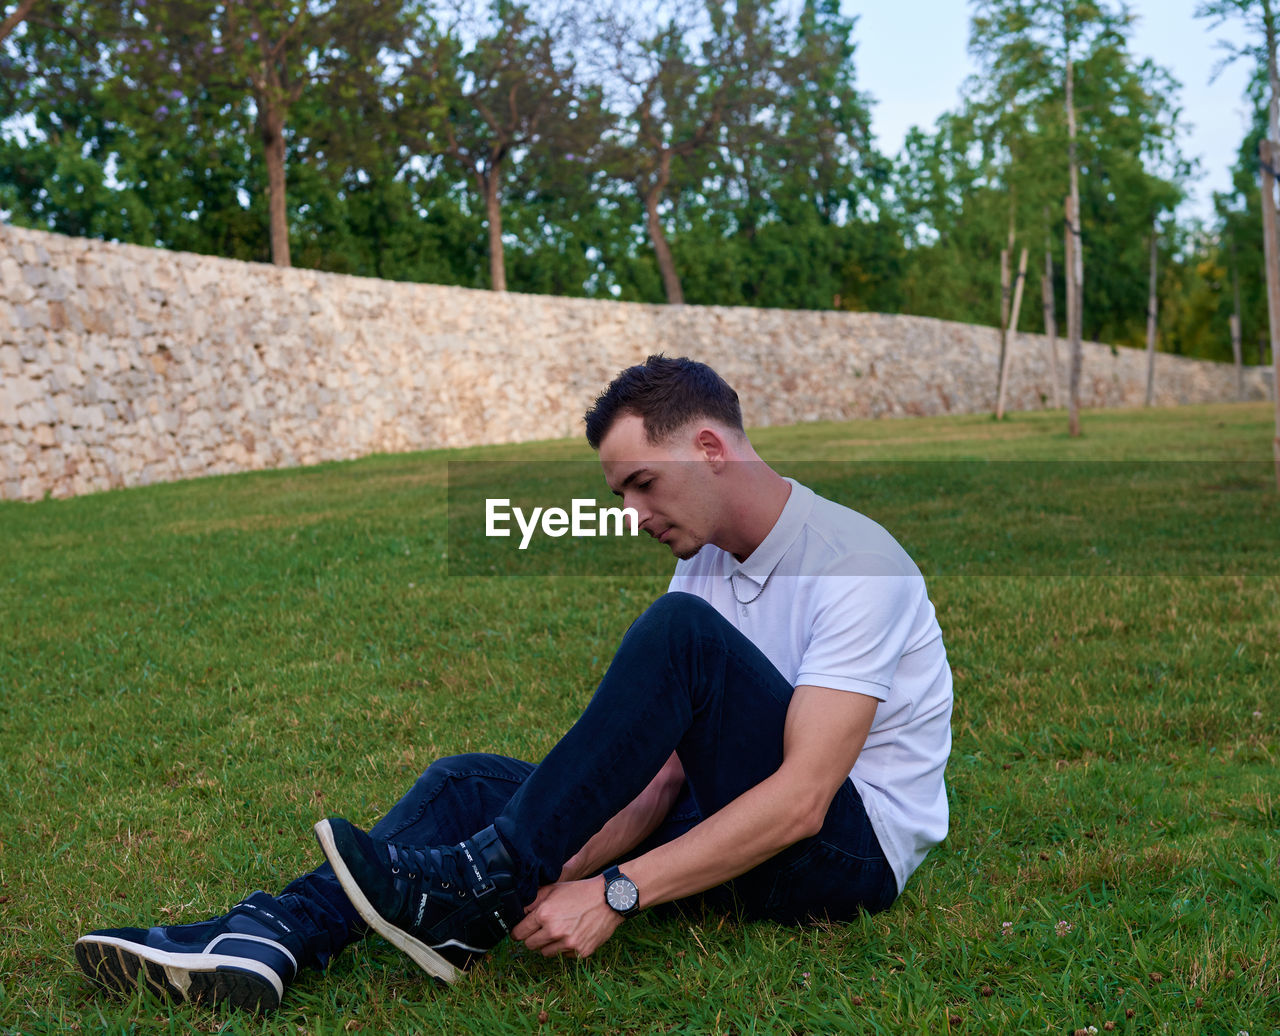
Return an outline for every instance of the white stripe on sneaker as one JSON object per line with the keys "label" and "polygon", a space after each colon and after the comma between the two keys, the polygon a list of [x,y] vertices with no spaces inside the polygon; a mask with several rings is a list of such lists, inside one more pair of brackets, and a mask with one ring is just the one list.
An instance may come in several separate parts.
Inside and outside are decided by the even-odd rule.
{"label": "white stripe on sneaker", "polygon": [[282,942],[271,938],[247,934],[231,932],[225,932],[220,934],[207,944],[203,951],[207,954],[211,952],[218,943],[224,940],[248,941],[262,943],[283,954],[292,963],[295,975],[299,970],[297,959]]}
{"label": "white stripe on sneaker", "polygon": [[[211,972],[226,968],[252,973],[267,981],[275,990],[278,1000],[283,997],[284,983],[280,976],[266,964],[246,957],[204,952],[196,953],[171,953],[118,937],[90,935],[82,937],[76,942],[112,947],[163,967],[167,977],[175,987],[184,992],[190,986],[190,972]],[[236,938],[252,938],[242,936]]]}

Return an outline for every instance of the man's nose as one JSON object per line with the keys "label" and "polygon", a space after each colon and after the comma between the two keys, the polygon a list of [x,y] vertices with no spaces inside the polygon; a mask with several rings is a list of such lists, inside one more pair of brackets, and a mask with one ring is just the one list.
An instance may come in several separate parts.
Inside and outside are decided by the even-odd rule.
{"label": "man's nose", "polygon": [[645,506],[643,500],[639,498],[639,494],[635,494],[629,492],[624,494],[623,501],[624,508],[630,508],[636,511],[637,517],[637,523],[640,528],[645,528],[652,515],[651,511]]}

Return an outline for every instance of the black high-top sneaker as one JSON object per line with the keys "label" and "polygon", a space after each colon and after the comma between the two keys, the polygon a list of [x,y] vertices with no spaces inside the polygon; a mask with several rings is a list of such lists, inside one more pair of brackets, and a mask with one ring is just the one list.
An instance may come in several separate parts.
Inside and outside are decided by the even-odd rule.
{"label": "black high-top sneaker", "polygon": [[304,954],[303,941],[294,921],[286,917],[272,896],[258,891],[220,917],[187,925],[99,930],[80,937],[74,946],[77,961],[88,978],[109,991],[130,994],[143,985],[159,996],[178,1003],[197,1001],[207,1004],[226,1002],[241,1008],[262,1011],[276,1009]]}
{"label": "black high-top sneaker", "polygon": [[503,939],[525,914],[514,888],[513,863],[492,826],[455,846],[418,847],[379,841],[339,817],[320,821],[315,828],[318,839],[345,893],[359,914],[375,930],[432,975],[450,984],[460,978],[464,969]]}

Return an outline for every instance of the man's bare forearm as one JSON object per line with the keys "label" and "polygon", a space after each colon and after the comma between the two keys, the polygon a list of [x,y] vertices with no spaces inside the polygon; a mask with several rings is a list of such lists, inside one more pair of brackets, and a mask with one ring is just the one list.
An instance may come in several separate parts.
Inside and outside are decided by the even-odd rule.
{"label": "man's bare forearm", "polygon": [[784,729],[784,760],[777,771],[724,806],[682,836],[627,863],[625,872],[638,884],[641,906],[649,906],[702,892],[750,870],[796,842],[821,830],[828,808],[860,752],[878,704],[876,698],[813,686],[798,686],[793,694]]}
{"label": "man's bare forearm", "polygon": [[659,773],[637,797],[615,816],[573,857],[565,863],[559,881],[574,880],[594,875],[612,861],[633,849],[658,827],[669,812],[684,781],[683,769],[674,753]]}
{"label": "man's bare forearm", "polygon": [[810,814],[797,809],[797,796],[787,780],[779,773],[758,784],[680,837],[626,863],[625,870],[640,890],[643,908],[695,894],[719,885],[752,869],[803,838],[816,832]]}

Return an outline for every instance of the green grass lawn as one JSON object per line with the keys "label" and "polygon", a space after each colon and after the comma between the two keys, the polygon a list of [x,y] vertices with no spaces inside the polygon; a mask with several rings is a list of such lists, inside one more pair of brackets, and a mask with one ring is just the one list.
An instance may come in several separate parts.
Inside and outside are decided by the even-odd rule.
{"label": "green grass lawn", "polygon": [[859,923],[797,930],[697,914],[632,920],[590,961],[549,961],[507,945],[456,988],[438,988],[380,939],[370,939],[298,981],[275,1017],[170,1007],[142,995],[119,1002],[94,993],[73,964],[72,941],[89,928],[201,920],[257,888],[275,890],[320,859],[309,828],[329,813],[372,824],[436,755],[480,749],[539,759],[583,706],[626,626],[665,586],[671,558],[647,539],[517,557],[512,543],[475,537],[464,487],[501,461],[503,496],[530,497],[578,488],[592,454],[576,441],[429,453],[188,482],[0,509],[0,1032],[793,1033],[1015,1032],[1268,1033],[1280,1032],[1280,501],[1272,482],[1269,405],[1086,414],[1084,439],[1067,440],[1063,414],[900,420],[759,430],[754,439],[767,460],[886,525],[916,557],[929,580],[956,677],[955,744],[948,772],[953,827],[890,911]]}

